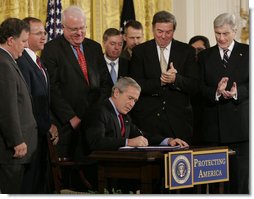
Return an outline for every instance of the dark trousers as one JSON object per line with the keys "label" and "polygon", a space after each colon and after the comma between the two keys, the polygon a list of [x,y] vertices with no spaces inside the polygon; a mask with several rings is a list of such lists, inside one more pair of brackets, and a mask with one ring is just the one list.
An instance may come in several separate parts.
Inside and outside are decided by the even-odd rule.
{"label": "dark trousers", "polygon": [[[228,146],[228,148],[233,150],[235,151],[235,155],[230,155],[229,158],[229,182],[225,182],[224,192],[228,194],[249,194],[249,143],[250,142],[246,141],[245,142],[241,142],[232,144],[225,144],[227,143],[221,144],[208,143],[209,146],[215,146],[213,145],[220,146]],[[210,184],[211,189],[211,193],[213,193],[213,190],[219,190],[216,188],[212,188],[218,186],[218,184]]]}
{"label": "dark trousers", "polygon": [[236,155],[231,158],[230,167],[230,186],[229,190],[231,194],[249,194],[249,142],[240,142],[242,143],[233,144],[229,145],[229,148],[233,149],[236,153]]}
{"label": "dark trousers", "polygon": [[21,192],[21,186],[23,177],[24,169],[24,165],[22,164],[11,164],[13,165],[7,164],[0,164],[0,189],[2,194],[20,194]]}
{"label": "dark trousers", "polygon": [[51,178],[50,176],[49,165],[49,155],[47,143],[47,139],[46,134],[38,137],[38,146],[34,158],[31,162],[31,163],[25,165],[25,169],[24,176],[22,184],[22,193],[25,194],[43,194],[50,193],[51,191],[49,186]]}

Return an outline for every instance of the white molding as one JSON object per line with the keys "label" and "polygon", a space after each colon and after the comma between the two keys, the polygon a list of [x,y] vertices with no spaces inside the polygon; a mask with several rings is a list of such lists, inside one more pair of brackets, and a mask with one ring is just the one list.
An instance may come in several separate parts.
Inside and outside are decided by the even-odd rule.
{"label": "white molding", "polygon": [[[211,46],[212,45],[216,44],[213,29],[213,21],[218,15],[222,13],[227,12],[234,13],[239,19],[240,13],[240,6],[241,0],[172,0],[172,12],[176,17],[177,22],[177,26],[175,34],[175,39],[188,43],[189,39],[193,36],[198,35],[203,35],[209,38]],[[237,40],[239,39],[240,29],[238,31]]]}

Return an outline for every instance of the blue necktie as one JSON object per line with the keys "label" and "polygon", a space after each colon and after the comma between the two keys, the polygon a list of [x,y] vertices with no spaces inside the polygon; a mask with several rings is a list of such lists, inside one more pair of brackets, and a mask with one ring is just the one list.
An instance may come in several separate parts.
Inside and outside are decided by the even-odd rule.
{"label": "blue necktie", "polygon": [[110,73],[113,83],[115,84],[117,80],[117,77],[115,69],[115,63],[113,62],[110,63],[111,69]]}

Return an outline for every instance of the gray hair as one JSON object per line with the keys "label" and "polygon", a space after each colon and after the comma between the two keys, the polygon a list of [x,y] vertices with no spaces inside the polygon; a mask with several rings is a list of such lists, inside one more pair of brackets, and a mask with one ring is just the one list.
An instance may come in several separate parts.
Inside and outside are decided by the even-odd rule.
{"label": "gray hair", "polygon": [[130,86],[135,88],[140,92],[141,92],[141,88],[137,82],[133,79],[129,77],[122,77],[120,78],[119,78],[112,88],[112,96],[113,94],[115,89],[118,89],[120,92],[121,93],[125,92],[128,87]]}
{"label": "gray hair", "polygon": [[84,17],[84,21],[86,22],[86,17],[83,11],[80,7],[73,5],[65,9],[62,13],[62,24],[64,25],[66,21],[66,18],[70,17],[68,16],[80,17]]}
{"label": "gray hair", "polygon": [[153,17],[152,23],[153,27],[156,23],[172,23],[173,25],[174,30],[176,29],[176,25],[177,25],[176,19],[174,15],[166,11],[160,11],[156,13]]}
{"label": "gray hair", "polygon": [[234,14],[226,13],[222,13],[224,14],[221,14],[215,18],[214,23],[214,28],[218,28],[226,24],[227,24],[231,27],[233,31],[237,31],[237,29],[236,18]]}

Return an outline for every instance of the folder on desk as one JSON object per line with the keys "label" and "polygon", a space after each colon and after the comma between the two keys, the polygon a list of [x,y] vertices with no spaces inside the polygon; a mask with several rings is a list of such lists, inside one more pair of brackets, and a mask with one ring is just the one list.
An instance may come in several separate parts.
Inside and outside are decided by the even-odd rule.
{"label": "folder on desk", "polygon": [[179,145],[175,146],[154,146],[138,147],[132,147],[128,146],[122,147],[119,148],[119,151],[172,151],[177,150],[183,148]]}

